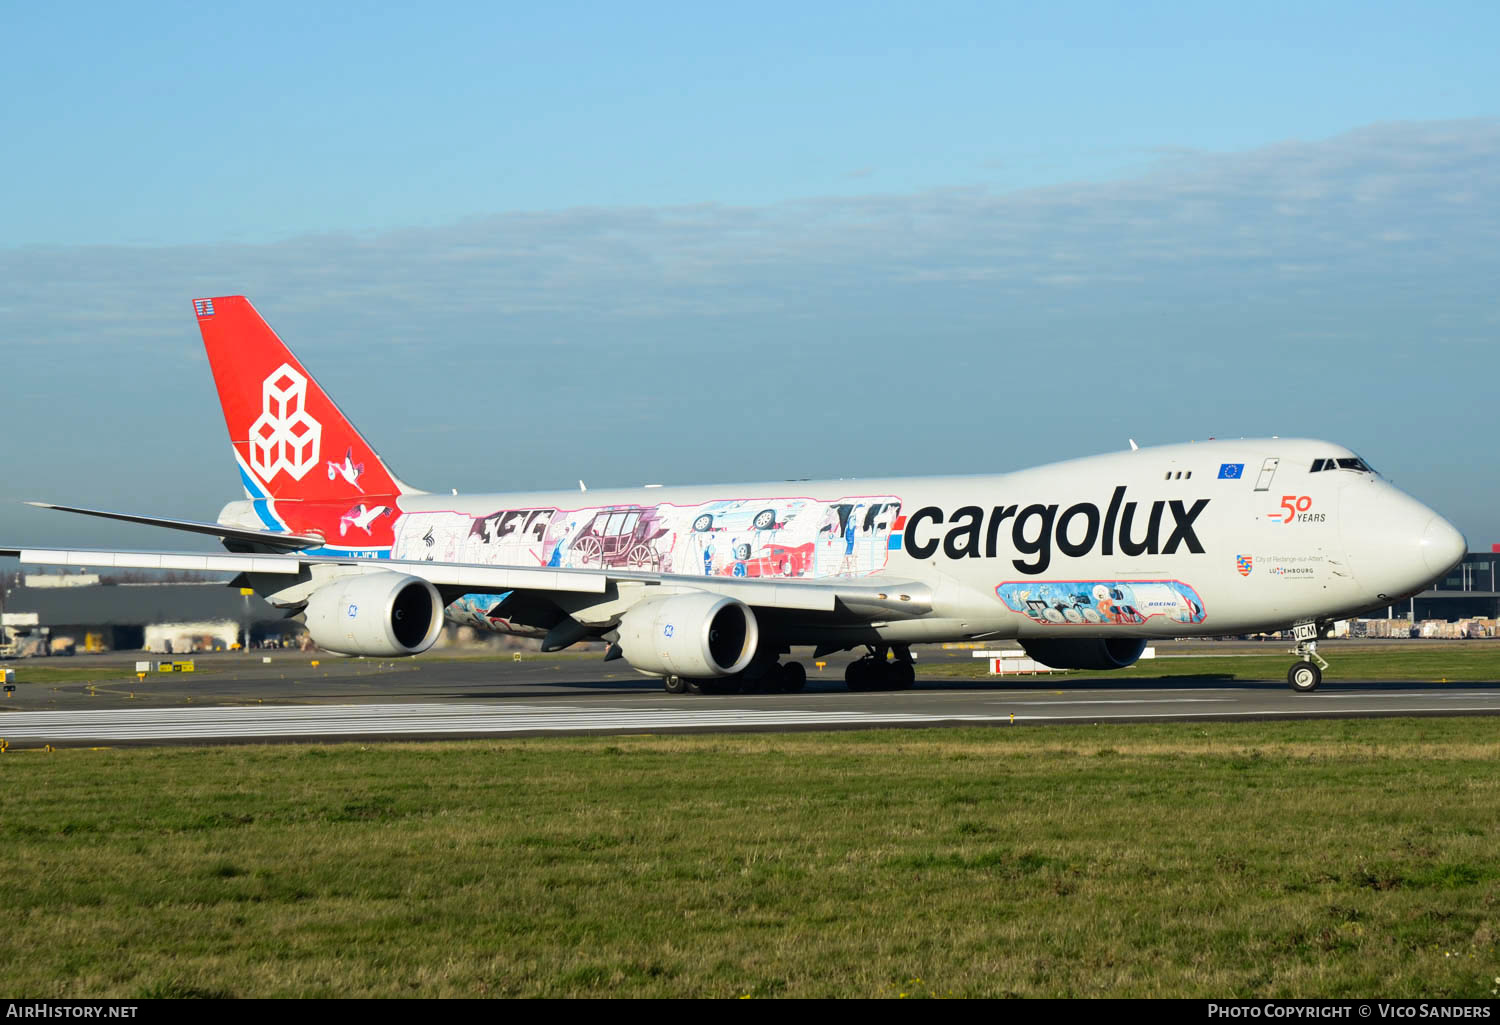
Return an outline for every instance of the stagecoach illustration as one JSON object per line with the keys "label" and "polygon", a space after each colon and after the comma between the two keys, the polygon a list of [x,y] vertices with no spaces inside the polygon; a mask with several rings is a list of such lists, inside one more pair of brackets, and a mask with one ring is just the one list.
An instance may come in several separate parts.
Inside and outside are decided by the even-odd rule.
{"label": "stagecoach illustration", "polygon": [[569,548],[569,564],[580,567],[602,566],[659,572],[662,559],[653,543],[668,532],[669,527],[660,515],[658,507],[632,506],[599,510],[574,536]]}

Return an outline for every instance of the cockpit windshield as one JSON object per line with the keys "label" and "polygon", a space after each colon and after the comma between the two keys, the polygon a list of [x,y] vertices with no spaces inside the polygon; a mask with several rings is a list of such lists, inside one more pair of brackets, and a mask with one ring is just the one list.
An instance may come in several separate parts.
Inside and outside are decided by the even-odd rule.
{"label": "cockpit windshield", "polygon": [[1361,459],[1357,457],[1336,457],[1330,458],[1315,459],[1312,464],[1310,472],[1319,472],[1337,470],[1346,470],[1373,474],[1375,471]]}

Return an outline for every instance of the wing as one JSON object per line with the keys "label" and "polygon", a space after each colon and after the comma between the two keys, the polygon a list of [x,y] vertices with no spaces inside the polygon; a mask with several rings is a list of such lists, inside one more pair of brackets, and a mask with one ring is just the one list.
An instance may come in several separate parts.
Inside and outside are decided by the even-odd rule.
{"label": "wing", "polygon": [[[320,566],[358,572],[394,572],[419,578],[434,584],[449,602],[464,594],[604,595],[626,583],[658,588],[666,592],[695,591],[724,595],[756,608],[849,614],[857,618],[903,619],[923,616],[932,611],[931,586],[915,581],[884,578],[873,580],[822,579],[808,580],[708,577],[634,571],[595,571],[579,569],[513,567],[474,564],[381,559],[304,554],[212,554],[185,552],[0,547],[0,557],[16,557],[26,564],[238,573],[269,578],[257,591],[294,593],[299,582],[316,582]],[[287,586],[277,587],[278,576]]]}

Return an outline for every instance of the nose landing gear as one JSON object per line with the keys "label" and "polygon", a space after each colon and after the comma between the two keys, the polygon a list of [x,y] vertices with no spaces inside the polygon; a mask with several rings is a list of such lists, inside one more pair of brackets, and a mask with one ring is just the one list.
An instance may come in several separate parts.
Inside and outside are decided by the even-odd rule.
{"label": "nose landing gear", "polygon": [[1328,669],[1328,664],[1317,652],[1317,639],[1321,624],[1305,624],[1295,628],[1297,637],[1296,644],[1291,653],[1301,659],[1290,668],[1287,678],[1291,689],[1298,693],[1312,693],[1321,683],[1322,671]]}

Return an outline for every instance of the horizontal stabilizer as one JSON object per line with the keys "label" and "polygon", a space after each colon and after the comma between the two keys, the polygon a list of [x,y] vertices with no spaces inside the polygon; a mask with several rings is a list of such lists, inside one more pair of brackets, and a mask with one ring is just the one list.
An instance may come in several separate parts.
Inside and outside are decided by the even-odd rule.
{"label": "horizontal stabilizer", "polygon": [[25,503],[36,507],[167,528],[187,532],[216,536],[227,542],[231,541],[262,546],[277,551],[295,551],[323,546],[325,539],[316,535],[298,535],[227,526],[220,524],[155,517],[65,506],[40,502]]}

